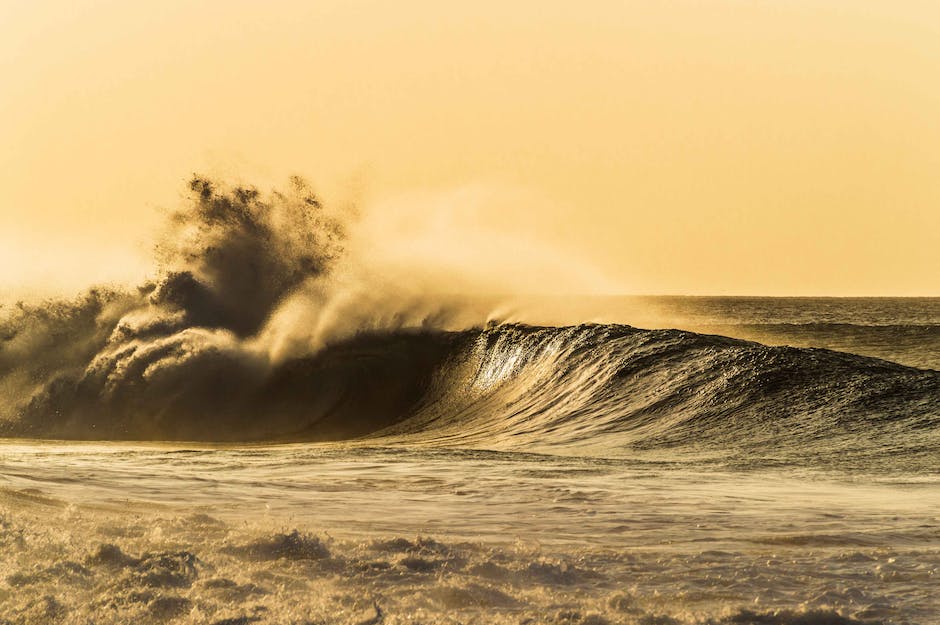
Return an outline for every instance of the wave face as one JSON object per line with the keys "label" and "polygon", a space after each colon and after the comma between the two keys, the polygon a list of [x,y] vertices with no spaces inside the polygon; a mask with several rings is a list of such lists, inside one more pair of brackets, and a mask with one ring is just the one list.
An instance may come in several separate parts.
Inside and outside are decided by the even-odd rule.
{"label": "wave face", "polygon": [[762,462],[871,462],[880,459],[901,468],[935,460],[940,449],[940,373],[828,350],[766,346],[729,338],[671,330],[644,330],[618,325],[585,325],[565,328],[502,326],[470,336],[458,366],[451,366],[428,401],[389,432],[439,442],[549,450],[561,447],[610,454],[626,451],[669,449],[697,453],[736,453],[738,458]]}
{"label": "wave face", "polygon": [[259,374],[260,365],[221,347],[186,365],[185,385],[178,370],[167,384],[122,353],[96,362],[79,380],[45,386],[6,427],[6,435],[61,438],[232,441],[312,441],[383,437],[413,442],[496,448],[614,454],[668,449],[686,453],[729,453],[763,462],[891,461],[896,469],[929,461],[940,449],[940,373],[828,350],[766,346],[736,339],[672,330],[643,330],[621,325],[585,325],[560,328],[502,325],[482,330],[364,334],[305,357],[290,359]]}

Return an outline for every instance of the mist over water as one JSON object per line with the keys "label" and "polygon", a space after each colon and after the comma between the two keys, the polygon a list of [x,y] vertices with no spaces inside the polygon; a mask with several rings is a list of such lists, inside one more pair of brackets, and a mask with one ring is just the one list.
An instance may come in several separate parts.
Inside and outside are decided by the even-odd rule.
{"label": "mist over water", "polygon": [[326,206],[299,177],[269,194],[196,177],[158,240],[153,278],[133,287],[92,288],[74,299],[9,304],[0,313],[0,433],[9,439],[0,444],[0,623],[467,623],[471,622],[676,625],[690,623],[843,625],[940,622],[934,588],[940,569],[938,463],[940,456],[940,299],[537,297],[526,291],[545,274],[558,275],[557,289],[605,292],[612,284],[573,256],[548,254],[538,241],[491,240],[468,219],[416,224],[423,211],[391,206],[378,215]]}

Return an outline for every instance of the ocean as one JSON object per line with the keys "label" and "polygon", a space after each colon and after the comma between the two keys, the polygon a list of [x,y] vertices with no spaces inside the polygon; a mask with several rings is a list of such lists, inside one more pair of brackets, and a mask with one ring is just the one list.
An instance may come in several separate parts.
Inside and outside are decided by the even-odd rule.
{"label": "ocean", "polygon": [[[195,322],[197,308],[176,283],[147,290],[148,308],[170,301],[190,316],[141,321],[131,296],[96,292],[80,302],[20,310],[0,326],[0,390],[7,409],[0,446],[0,623],[423,624],[855,625],[940,624],[940,298],[825,298],[631,297],[529,300],[530,320],[549,308],[569,325],[541,325],[505,319],[474,327],[440,329],[437,324],[355,332],[307,353],[260,364],[237,324]],[[223,336],[204,327],[236,328]]]}

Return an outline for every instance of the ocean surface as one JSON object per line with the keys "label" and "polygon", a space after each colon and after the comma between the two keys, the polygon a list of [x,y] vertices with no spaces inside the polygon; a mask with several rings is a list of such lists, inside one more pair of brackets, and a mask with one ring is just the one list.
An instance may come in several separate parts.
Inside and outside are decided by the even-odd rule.
{"label": "ocean surface", "polygon": [[[551,307],[553,317],[598,321],[557,326],[496,322],[474,329],[409,329],[363,332],[258,372],[256,361],[183,323],[172,345],[149,339],[152,325],[128,328],[101,320],[128,316],[121,300],[101,298],[46,315],[37,332],[34,309],[6,323],[0,350],[0,389],[7,404],[30,397],[6,418],[0,448],[0,623],[413,624],[455,623],[692,625],[696,623],[774,625],[938,624],[940,614],[940,299],[662,297],[529,301],[530,318]],[[166,370],[183,374],[161,383]]]}

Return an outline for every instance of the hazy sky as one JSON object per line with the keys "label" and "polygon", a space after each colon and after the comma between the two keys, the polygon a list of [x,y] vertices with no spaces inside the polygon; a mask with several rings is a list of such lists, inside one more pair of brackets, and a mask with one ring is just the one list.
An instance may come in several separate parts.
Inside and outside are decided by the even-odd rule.
{"label": "hazy sky", "polygon": [[[0,7],[0,281],[7,288],[66,286],[96,280],[130,279],[142,272],[160,207],[174,207],[193,171],[268,185],[302,173],[334,201],[358,201],[371,211],[404,211],[425,236],[438,233],[467,258],[485,254],[490,232],[502,237],[492,252],[500,262],[513,263],[513,238],[524,234],[526,248],[547,249],[604,275],[604,289],[643,293],[940,295],[940,4],[934,0],[658,0],[603,2],[227,1],[162,0],[158,2],[7,0]],[[552,290],[551,262],[531,287]]]}

